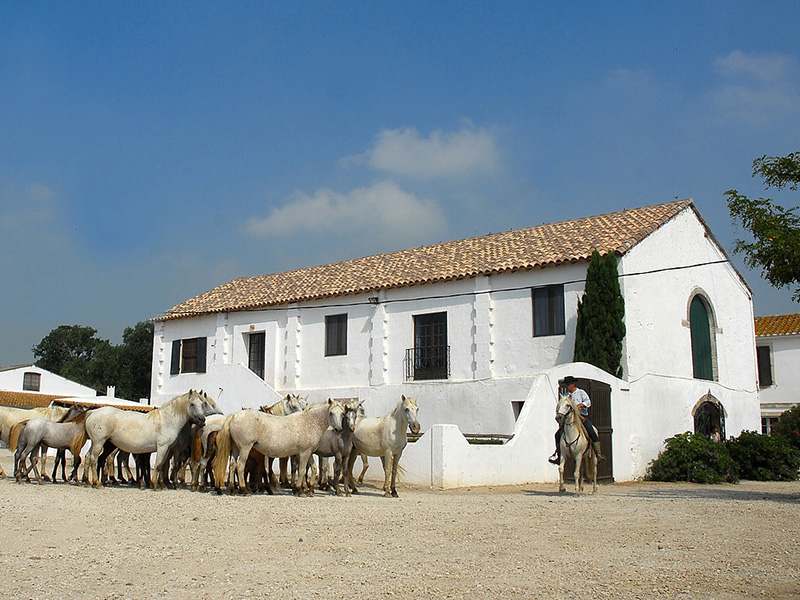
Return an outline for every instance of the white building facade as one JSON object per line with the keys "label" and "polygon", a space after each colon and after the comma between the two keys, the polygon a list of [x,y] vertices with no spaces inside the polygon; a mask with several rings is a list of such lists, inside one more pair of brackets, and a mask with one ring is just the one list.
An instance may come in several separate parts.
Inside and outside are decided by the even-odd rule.
{"label": "white building facade", "polygon": [[[156,319],[151,400],[157,405],[191,388],[205,389],[226,412],[273,403],[290,391],[308,396],[310,401],[359,397],[370,415],[386,414],[404,394],[417,397],[423,431],[429,430],[403,460],[410,479],[440,485],[477,484],[431,464],[431,456],[444,456],[447,450],[425,451],[445,423],[466,434],[513,434],[512,440],[490,453],[521,452],[529,457],[502,476],[505,483],[554,480],[558,474],[545,460],[552,450],[557,380],[568,374],[582,377],[610,394],[604,405],[605,437],[612,477],[622,481],[640,478],[671,435],[718,425],[729,435],[757,427],[760,421],[751,293],[690,201],[680,201],[294,271],[233,281],[179,305]],[[623,351],[623,379],[616,379],[588,365],[572,364],[578,299],[583,293],[588,259],[593,250],[617,255],[627,331]],[[415,468],[414,453],[420,453],[422,464]]]}
{"label": "white building facade", "polygon": [[96,391],[89,387],[82,385],[39,367],[34,364],[24,364],[4,367],[0,367],[0,390],[11,392],[25,392],[67,396],[96,396]]}
{"label": "white building facade", "polygon": [[800,403],[800,312],[796,314],[764,316],[755,318],[761,414],[761,431],[766,434],[770,433],[772,426],[782,413]]}

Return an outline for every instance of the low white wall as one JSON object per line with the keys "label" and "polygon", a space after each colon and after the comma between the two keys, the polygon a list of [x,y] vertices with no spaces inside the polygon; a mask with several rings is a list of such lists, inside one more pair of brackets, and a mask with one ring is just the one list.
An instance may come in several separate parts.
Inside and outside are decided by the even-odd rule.
{"label": "low white wall", "polygon": [[[757,430],[760,424],[758,396],[754,390],[732,390],[713,382],[688,379],[649,376],[631,383],[620,380],[588,364],[572,363],[550,369],[535,378],[516,424],[513,438],[503,445],[470,445],[457,426],[452,424],[433,424],[417,442],[407,446],[402,456],[403,480],[442,489],[480,485],[510,485],[537,482],[557,482],[557,467],[546,461],[554,449],[555,411],[558,380],[567,375],[604,382],[611,386],[613,476],[617,482],[644,478],[648,464],[662,452],[666,438],[694,429],[693,410],[709,391],[722,405],[725,411],[727,436],[736,436],[744,430]],[[369,475],[373,480],[382,477],[381,469],[371,470]]]}

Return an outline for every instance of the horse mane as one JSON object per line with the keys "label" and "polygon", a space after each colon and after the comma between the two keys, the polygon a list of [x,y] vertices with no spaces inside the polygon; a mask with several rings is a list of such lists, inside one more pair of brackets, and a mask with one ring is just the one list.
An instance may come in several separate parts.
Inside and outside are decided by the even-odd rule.
{"label": "horse mane", "polygon": [[80,423],[84,422],[88,415],[93,409],[86,409],[77,414],[72,415],[72,416],[61,421],[61,422],[66,423]]}

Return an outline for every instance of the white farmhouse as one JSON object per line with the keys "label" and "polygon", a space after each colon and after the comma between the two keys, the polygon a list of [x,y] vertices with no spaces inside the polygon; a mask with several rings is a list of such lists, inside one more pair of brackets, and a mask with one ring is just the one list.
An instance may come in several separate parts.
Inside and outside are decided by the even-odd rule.
{"label": "white farmhouse", "polygon": [[800,403],[800,313],[795,314],[764,316],[755,318],[755,329],[756,337],[762,425],[761,431],[766,434],[770,433],[773,424],[783,412]]}
{"label": "white farmhouse", "polygon": [[5,405],[29,408],[40,406],[47,406],[53,399],[71,396],[97,396],[96,390],[55,374],[34,364],[17,365],[0,367],[0,405]]}
{"label": "white farmhouse", "polygon": [[[274,274],[236,279],[178,305],[156,319],[151,398],[156,405],[191,388],[206,389],[226,412],[272,403],[290,391],[309,396],[309,400],[359,397],[370,415],[386,414],[404,394],[417,397],[424,436],[405,452],[403,462],[410,480],[444,486],[553,480],[558,475],[545,459],[552,451],[558,380],[571,373],[593,397],[593,419],[604,443],[606,477],[627,481],[641,476],[668,436],[691,430],[706,432],[715,424],[730,436],[759,425],[759,410],[751,292],[689,199]],[[617,379],[589,365],[572,363],[578,298],[583,294],[588,260],[594,250],[616,254],[625,303],[627,332],[623,349],[623,379]],[[471,434],[504,434],[514,438],[474,459],[466,443],[451,457],[453,432]]]}

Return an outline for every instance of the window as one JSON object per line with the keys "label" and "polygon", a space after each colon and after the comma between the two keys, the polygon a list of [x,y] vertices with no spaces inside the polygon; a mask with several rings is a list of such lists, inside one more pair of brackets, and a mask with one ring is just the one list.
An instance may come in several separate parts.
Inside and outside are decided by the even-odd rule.
{"label": "window", "polygon": [[447,312],[414,316],[414,348],[408,350],[406,359],[408,379],[416,380],[447,379],[449,375],[449,349],[447,335]]}
{"label": "window", "polygon": [[696,295],[691,301],[690,310],[690,324],[693,370],[694,379],[714,380],[713,371],[712,345],[711,334],[711,323],[708,310],[700,296]]}
{"label": "window", "polygon": [[40,391],[41,378],[41,374],[32,372],[25,372],[23,376],[23,391]]}
{"label": "window", "polygon": [[204,337],[176,340],[172,341],[172,350],[170,374],[191,373],[206,373],[206,359],[207,339]]}
{"label": "window", "polygon": [[325,356],[347,355],[347,314],[325,316]]}
{"label": "window", "polygon": [[264,379],[265,359],[265,333],[263,332],[249,334],[248,363],[248,367],[261,378]]}
{"label": "window", "polygon": [[565,329],[564,290],[563,285],[553,285],[532,289],[533,321],[533,336],[564,335]]}
{"label": "window", "polygon": [[769,346],[757,346],[757,353],[758,375],[759,388],[765,388],[773,385],[771,359],[771,350]]}

